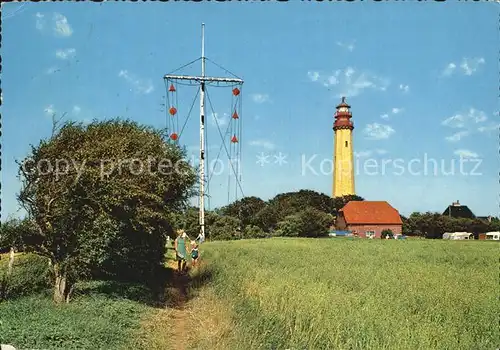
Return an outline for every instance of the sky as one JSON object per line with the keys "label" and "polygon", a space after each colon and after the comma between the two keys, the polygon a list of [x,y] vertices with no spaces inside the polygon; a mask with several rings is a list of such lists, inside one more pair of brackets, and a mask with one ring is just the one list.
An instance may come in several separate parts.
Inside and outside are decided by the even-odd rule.
{"label": "sky", "polygon": [[[355,185],[357,194],[368,200],[386,200],[404,215],[417,211],[443,211],[456,199],[467,206],[478,216],[499,215],[499,157],[498,52],[500,3],[414,2],[311,3],[298,1],[286,3],[271,2],[135,3],[2,3],[2,180],[1,203],[2,221],[10,215],[23,215],[15,198],[20,189],[15,160],[21,160],[29,154],[30,146],[50,136],[53,115],[84,122],[120,116],[163,129],[168,125],[166,102],[176,102],[178,124],[187,124],[178,142],[187,147],[190,160],[195,166],[199,141],[199,108],[196,86],[178,86],[177,97],[167,101],[163,75],[201,57],[201,22],[205,23],[205,48],[207,76],[229,77],[231,73],[244,79],[241,96],[240,135],[241,192],[237,188],[227,156],[235,156],[224,130],[231,123],[232,87],[206,87],[212,103],[206,106],[207,124],[208,174],[217,163],[210,180],[208,210],[245,196],[257,196],[265,200],[283,192],[310,189],[332,195],[333,115],[342,95],[350,105],[354,123],[353,140],[356,165]],[[174,74],[201,75],[200,60]]]}

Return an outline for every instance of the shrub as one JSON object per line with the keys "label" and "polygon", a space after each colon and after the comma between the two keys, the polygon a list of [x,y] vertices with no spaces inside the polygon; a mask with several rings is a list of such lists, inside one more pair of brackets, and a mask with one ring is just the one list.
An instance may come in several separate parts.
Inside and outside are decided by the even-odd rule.
{"label": "shrub", "polygon": [[48,259],[34,254],[23,254],[16,256],[10,276],[7,275],[8,263],[8,259],[3,258],[0,264],[0,300],[4,299],[8,299],[40,293],[51,287],[51,270]]}
{"label": "shrub", "polygon": [[299,212],[296,214],[290,215],[278,223],[275,235],[280,235],[290,237],[323,237],[328,235],[328,230],[333,221],[332,215],[312,208],[308,208]]}
{"label": "shrub", "polygon": [[228,240],[235,239],[237,234],[240,223],[239,220],[230,216],[221,215],[214,216],[212,225],[208,233],[208,237],[212,240]]}
{"label": "shrub", "polygon": [[392,230],[388,229],[384,229],[381,233],[381,238],[384,239],[387,237],[385,236],[389,236],[391,239],[394,238],[394,234]]}
{"label": "shrub", "polygon": [[243,235],[244,238],[264,238],[266,237],[266,233],[259,227],[254,225],[247,225],[245,228]]}
{"label": "shrub", "polygon": [[280,236],[289,237],[297,237],[302,230],[302,224],[300,216],[296,214],[294,215],[290,215],[286,217],[283,221],[278,222],[275,233]]}

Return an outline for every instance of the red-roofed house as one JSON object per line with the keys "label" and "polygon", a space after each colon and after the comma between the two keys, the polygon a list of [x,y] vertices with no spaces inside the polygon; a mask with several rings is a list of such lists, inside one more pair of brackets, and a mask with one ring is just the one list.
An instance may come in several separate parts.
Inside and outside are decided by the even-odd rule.
{"label": "red-roofed house", "polygon": [[401,234],[402,230],[402,221],[399,212],[386,201],[349,201],[339,212],[337,218],[337,230],[344,230],[351,231],[361,237],[367,237],[371,236],[379,238],[383,230],[389,229],[395,234]]}

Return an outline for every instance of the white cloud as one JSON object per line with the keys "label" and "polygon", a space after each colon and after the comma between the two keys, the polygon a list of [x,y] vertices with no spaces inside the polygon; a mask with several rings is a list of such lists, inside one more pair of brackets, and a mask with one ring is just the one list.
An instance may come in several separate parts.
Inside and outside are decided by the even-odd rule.
{"label": "white cloud", "polygon": [[386,125],[377,123],[371,123],[373,124],[368,124],[366,125],[364,130],[363,131],[365,135],[366,135],[368,139],[377,140],[386,139],[390,137],[395,131],[390,125]]}
{"label": "white cloud", "polygon": [[371,151],[362,151],[358,152],[354,152],[354,156],[360,158],[368,157],[372,155],[374,153]]}
{"label": "white cloud", "polygon": [[410,88],[409,85],[400,84],[399,87],[399,89],[403,91],[405,93],[409,92]]}
{"label": "white cloud", "polygon": [[257,94],[259,93],[251,95],[254,102],[260,104],[265,102],[269,102],[269,95],[265,94]]}
{"label": "white cloud", "polygon": [[355,47],[354,43],[356,42],[352,41],[351,43],[347,44],[348,43],[337,42],[336,44],[340,47],[344,48],[351,52],[353,51]]}
{"label": "white cloud", "polygon": [[53,105],[52,104],[48,106],[44,109],[44,111],[45,113],[50,116],[54,115],[56,112],[56,110],[55,110]]}
{"label": "white cloud", "polygon": [[460,114],[457,114],[453,116],[446,119],[442,122],[442,125],[447,126],[453,128],[461,128],[465,127],[465,121],[466,117],[465,116]]}
{"label": "white cloud", "polygon": [[348,67],[343,70],[336,70],[331,74],[323,75],[318,72],[308,72],[308,76],[311,81],[320,83],[324,86],[330,89],[334,88],[337,93],[335,97],[352,97],[361,94],[363,91],[368,89],[381,91],[385,91],[389,84],[389,80],[385,78],[379,77],[369,72],[357,72],[353,67]]}
{"label": "white cloud", "polygon": [[[72,35],[73,31],[66,17],[59,13],[54,13],[50,21],[51,27],[55,36],[64,37],[68,37]],[[36,29],[40,31],[44,31],[47,27],[47,19],[45,15],[41,13],[37,12],[35,15],[36,21]]]}
{"label": "white cloud", "polygon": [[480,132],[484,132],[495,131],[495,130],[500,132],[500,124],[489,124],[491,125],[479,127],[478,130]]}
{"label": "white cloud", "polygon": [[382,149],[379,149],[375,150],[376,153],[380,155],[387,154],[388,152],[386,150]]}
{"label": "white cloud", "polygon": [[[393,107],[391,111],[392,114],[398,114],[404,111],[404,109],[402,108]],[[381,119],[388,120],[390,118],[389,114],[385,113],[387,114],[380,115]]]}
{"label": "white cloud", "polygon": [[457,142],[459,141],[464,137],[468,135],[469,135],[469,131],[460,131],[450,136],[447,136],[445,139],[450,142]]}
{"label": "white cloud", "polygon": [[53,29],[54,33],[58,36],[64,37],[68,37],[72,35],[73,31],[66,17],[59,13],[54,13],[53,16]]}
{"label": "white cloud", "polygon": [[319,79],[319,75],[320,76],[318,72],[314,71],[308,71],[307,74],[310,80],[314,82],[315,82]]}
{"label": "white cloud", "polygon": [[128,72],[127,70],[121,70],[118,75],[118,76],[123,78],[132,86],[131,90],[133,89],[136,93],[147,94],[148,94],[154,91],[154,87],[151,80],[149,79],[145,80],[139,78],[133,74]]}
{"label": "white cloud", "polygon": [[454,154],[459,156],[462,158],[478,158],[479,156],[478,154],[472,151],[464,149],[459,149],[454,151]]}
{"label": "white cloud", "polygon": [[220,113],[213,113],[212,112],[210,121],[213,126],[217,126],[218,125],[220,127],[224,126],[228,124],[230,118],[228,113],[224,113],[221,115],[218,114]]}
{"label": "white cloud", "polygon": [[474,108],[469,108],[469,111],[466,113],[458,113],[442,121],[442,125],[447,126],[453,128],[465,128],[474,124],[475,123],[479,123],[483,122],[487,120],[486,114],[482,111],[477,110]]}
{"label": "white cloud", "polygon": [[75,56],[76,50],[73,48],[69,48],[67,49],[62,49],[56,50],[55,54],[57,58],[65,60],[66,59],[71,58]]}
{"label": "white cloud", "polygon": [[476,72],[479,67],[479,65],[486,63],[485,62],[484,58],[472,58],[470,59],[464,58],[460,66],[460,67],[464,72],[465,75],[469,75],[469,76]]}
{"label": "white cloud", "polygon": [[470,76],[478,70],[480,66],[485,63],[485,59],[481,57],[477,57],[475,58],[463,58],[459,65],[454,62],[450,62],[445,68],[442,73],[443,76],[450,76],[454,73],[458,71],[462,72],[465,75]]}
{"label": "white cloud", "polygon": [[249,142],[249,145],[252,146],[260,147],[265,148],[271,150],[275,148],[275,144],[270,141],[261,139],[259,140],[254,140]]}
{"label": "white cloud", "polygon": [[81,112],[81,108],[77,105],[75,105],[72,110],[74,114],[79,114]]}
{"label": "white cloud", "polygon": [[456,68],[456,64],[452,62],[447,65],[447,66],[444,70],[442,74],[445,76],[449,76],[454,72]]}
{"label": "white cloud", "polygon": [[35,16],[36,18],[36,29],[41,31],[42,30],[44,29],[45,25],[45,20],[44,15],[38,12],[37,12]]}

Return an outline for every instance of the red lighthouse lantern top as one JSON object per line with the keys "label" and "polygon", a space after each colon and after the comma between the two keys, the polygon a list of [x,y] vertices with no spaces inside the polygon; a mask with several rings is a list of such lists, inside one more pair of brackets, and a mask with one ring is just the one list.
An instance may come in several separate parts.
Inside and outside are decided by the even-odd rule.
{"label": "red lighthouse lantern top", "polygon": [[354,128],[353,122],[351,121],[352,115],[350,111],[351,106],[345,102],[345,97],[342,97],[341,103],[335,107],[337,110],[335,114],[335,120],[333,128],[334,130],[343,129],[348,129],[353,130]]}

